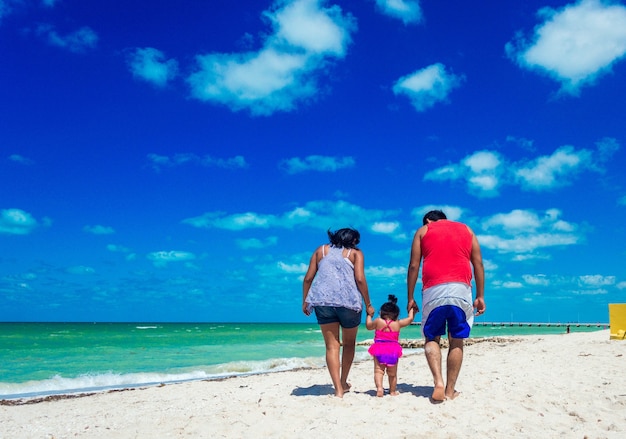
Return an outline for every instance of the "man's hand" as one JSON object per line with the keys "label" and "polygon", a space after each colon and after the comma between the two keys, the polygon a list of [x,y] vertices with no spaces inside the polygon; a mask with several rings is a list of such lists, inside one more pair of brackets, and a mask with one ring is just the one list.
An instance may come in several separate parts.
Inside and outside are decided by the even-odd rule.
{"label": "man's hand", "polygon": [[475,313],[476,316],[482,315],[486,311],[486,307],[484,299],[482,297],[480,298],[476,298],[473,304],[474,309],[476,310]]}

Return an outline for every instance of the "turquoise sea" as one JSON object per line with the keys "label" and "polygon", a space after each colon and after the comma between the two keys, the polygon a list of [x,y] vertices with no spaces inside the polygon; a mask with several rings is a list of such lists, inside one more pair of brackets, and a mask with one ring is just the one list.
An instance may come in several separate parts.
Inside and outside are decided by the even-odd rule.
{"label": "turquoise sea", "polygon": [[[0,323],[0,399],[9,399],[125,388],[191,380],[214,379],[237,375],[273,372],[299,368],[324,366],[324,345],[319,328],[315,323],[31,323]],[[472,337],[565,333],[566,325],[494,324],[477,323],[472,332]],[[421,339],[421,329],[418,324],[403,329],[401,339]],[[570,331],[590,331],[606,329],[606,325],[582,325],[570,324]],[[368,359],[367,346],[358,346],[356,361]],[[359,341],[369,340],[374,335],[363,326],[359,330]]]}

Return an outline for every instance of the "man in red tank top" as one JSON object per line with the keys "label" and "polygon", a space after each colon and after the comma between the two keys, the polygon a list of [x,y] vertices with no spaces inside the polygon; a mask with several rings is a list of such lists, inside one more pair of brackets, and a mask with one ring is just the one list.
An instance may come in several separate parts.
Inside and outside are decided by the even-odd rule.
{"label": "man in red tank top", "polygon": [[[425,355],[434,380],[433,401],[439,402],[459,396],[455,386],[462,364],[464,339],[469,337],[475,310],[477,315],[483,314],[486,308],[484,298],[484,270],[479,243],[473,231],[465,224],[448,220],[445,214],[438,209],[427,213],[424,217],[422,227],[418,229],[414,236],[407,276],[408,309],[420,310],[413,298],[420,266],[423,260],[422,277],[422,329],[425,339]],[[440,337],[446,333],[446,327],[450,344],[447,359],[447,378],[444,383],[442,373],[442,359],[440,345]],[[471,283],[472,277],[472,266],[476,288],[476,298],[472,301]]]}

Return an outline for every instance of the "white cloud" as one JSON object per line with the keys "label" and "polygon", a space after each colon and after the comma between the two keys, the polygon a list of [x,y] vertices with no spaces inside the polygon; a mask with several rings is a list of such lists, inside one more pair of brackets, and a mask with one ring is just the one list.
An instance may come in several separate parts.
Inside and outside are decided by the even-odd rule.
{"label": "white cloud", "polygon": [[411,214],[419,224],[420,227],[423,222],[423,218],[425,214],[433,210],[439,210],[443,211],[446,216],[448,220],[459,221],[463,215],[464,209],[457,206],[443,205],[426,205],[420,207],[414,208],[411,213]]}
{"label": "white cloud", "polygon": [[458,164],[448,164],[427,172],[424,176],[424,180],[439,181],[466,181],[468,192],[480,197],[490,197],[498,195],[500,188],[504,185],[519,185],[522,190],[537,191],[549,190],[571,184],[574,178],[584,171],[604,172],[604,166],[621,147],[615,138],[605,138],[595,143],[596,149],[576,149],[569,145],[560,147],[550,155],[546,155],[516,162],[509,162],[498,152],[485,150],[476,152],[464,158]]}
{"label": "white cloud", "polygon": [[511,281],[504,281],[506,282],[502,282],[501,286],[504,288],[511,289],[518,289],[523,287],[523,284],[519,282]]}
{"label": "white cloud", "polygon": [[287,273],[304,274],[308,269],[308,264],[303,263],[289,264],[282,262],[278,262],[276,266],[280,269],[279,270]]}
{"label": "white cloud", "polygon": [[23,6],[22,0],[0,0],[0,25],[3,18],[8,15],[14,12],[16,6],[17,7]]}
{"label": "white cloud", "polygon": [[178,73],[178,62],[173,59],[166,60],[164,55],[160,50],[148,47],[146,48],[137,48],[129,55],[128,64],[134,77],[148,82],[159,87],[164,87],[168,82],[176,77]]}
{"label": "white cloud", "polygon": [[164,167],[173,167],[191,164],[207,167],[216,167],[226,169],[243,169],[249,167],[243,156],[236,156],[229,158],[217,158],[207,155],[201,156],[191,153],[182,153],[171,156],[164,156],[156,154],[148,154],[147,157],[149,164],[155,171],[159,171]]}
{"label": "white cloud", "polygon": [[112,244],[108,244],[106,247],[108,251],[115,252],[126,253],[130,253],[131,250],[129,248],[119,245]]}
{"label": "white cloud", "polygon": [[[566,294],[585,295],[604,295],[610,292],[606,287],[615,287],[619,289],[626,288],[626,282],[621,282],[625,284],[620,287],[620,283],[617,283],[615,276],[597,275],[568,276],[551,275],[538,274],[540,275],[524,275],[523,279],[527,285],[531,286],[539,290],[543,288],[545,292],[557,292],[562,295]],[[538,292],[535,294],[542,294]]]}
{"label": "white cloud", "polygon": [[610,71],[612,65],[626,55],[626,7],[603,0],[582,0],[558,10],[547,7],[540,10],[538,16],[546,21],[535,27],[531,43],[520,37],[506,45],[507,54],[521,67],[542,72],[561,83],[561,91],[576,96],[582,86],[592,84],[600,75]]}
{"label": "white cloud", "polygon": [[332,229],[338,225],[350,225],[357,228],[369,228],[373,224],[398,213],[394,211],[370,210],[344,201],[312,201],[279,215],[261,214],[252,212],[229,214],[222,212],[208,212],[196,217],[189,218],[181,221],[185,224],[200,228],[216,228],[236,231],[250,229],[266,229],[271,227],[288,228],[299,226],[306,226],[319,228],[320,224]]}
{"label": "white cloud", "polygon": [[550,285],[550,280],[544,275],[523,275],[522,277],[525,282],[529,285],[538,286],[546,286]]}
{"label": "white cloud", "polygon": [[539,250],[550,247],[576,245],[582,237],[576,233],[577,227],[560,219],[561,213],[558,209],[550,209],[545,211],[544,215],[540,215],[533,211],[517,209],[505,214],[497,214],[483,220],[480,225],[483,232],[478,237],[481,246],[503,253],[517,253],[536,257]]}
{"label": "white cloud", "polygon": [[37,30],[37,33],[45,37],[47,42],[51,45],[68,50],[75,53],[81,53],[93,48],[97,45],[99,38],[96,32],[89,27],[86,26],[79,29],[66,35],[61,35],[50,25],[40,25]]}
{"label": "white cloud", "polygon": [[195,259],[195,255],[193,253],[182,251],[160,251],[156,252],[148,253],[147,258],[152,261],[155,266],[164,266],[171,262],[186,262]]}
{"label": "white cloud", "polygon": [[449,180],[457,180],[461,179],[467,182],[469,191],[475,193],[480,196],[494,196],[498,194],[498,190],[501,183],[501,176],[504,171],[504,162],[497,152],[489,151],[478,151],[464,158],[459,164],[451,165],[447,165],[429,172],[425,174],[424,180],[442,181]]}
{"label": "white cloud", "polygon": [[403,280],[406,276],[407,268],[404,266],[389,267],[381,266],[369,266],[365,268],[366,276],[374,278],[375,277],[387,278],[392,277],[401,277]]}
{"label": "white cloud", "polygon": [[0,233],[22,235],[29,234],[38,226],[38,222],[33,218],[31,214],[20,209],[4,209],[0,211]]}
{"label": "white cloud", "polygon": [[104,235],[113,234],[116,232],[115,231],[112,227],[99,225],[96,225],[92,226],[88,225],[83,227],[83,230],[86,232],[98,235]]}
{"label": "white cloud", "polygon": [[591,275],[583,275],[579,277],[579,284],[583,286],[599,287],[604,286],[610,286],[615,284],[616,280],[615,276]]}
{"label": "white cloud", "polygon": [[527,165],[520,166],[515,172],[515,177],[521,184],[522,188],[533,189],[541,189],[562,186],[569,184],[568,178],[588,166],[591,162],[592,155],[590,150],[576,150],[570,146],[563,146],[555,151],[552,155],[539,157]]}
{"label": "white cloud", "polygon": [[83,275],[88,275],[95,274],[95,269],[91,267],[87,266],[79,265],[80,266],[76,266],[68,267],[65,271],[70,274]]}
{"label": "white cloud", "polygon": [[355,167],[355,160],[351,157],[335,157],[315,155],[311,155],[302,159],[297,157],[283,160],[279,165],[279,167],[289,174],[295,174],[308,171],[329,172],[334,172],[343,169]]}
{"label": "white cloud", "polygon": [[396,95],[403,94],[408,96],[416,110],[420,112],[424,111],[433,106],[438,102],[446,102],[448,96],[453,89],[459,87],[464,80],[464,76],[458,76],[447,72],[443,64],[437,63],[400,78],[396,82],[393,87],[393,90]]}
{"label": "white cloud", "polygon": [[626,289],[626,281],[622,281],[616,284],[617,288],[621,290]]}
{"label": "white cloud", "polygon": [[423,17],[422,11],[418,0],[376,0],[377,7],[386,15],[402,20],[404,24],[418,23],[422,21]]}
{"label": "white cloud", "polygon": [[297,0],[287,3],[281,1],[275,2],[275,9],[264,13],[272,24],[272,33],[266,37],[262,48],[255,52],[226,54],[216,53],[196,56],[197,69],[188,79],[193,98],[225,105],[234,111],[247,109],[254,115],[269,115],[277,111],[292,111],[299,102],[314,98],[318,90],[318,75],[322,75],[330,60],[343,58],[351,41],[350,34],[356,27],[352,16],[343,15],[339,6],[322,7],[323,0]]}
{"label": "white cloud", "polygon": [[391,222],[375,222],[370,228],[370,230],[376,233],[383,234],[393,234],[397,232],[400,228],[400,223],[395,221]]}
{"label": "white cloud", "polygon": [[8,158],[10,161],[24,165],[31,165],[35,162],[25,157],[18,154],[11,154]]}
{"label": "white cloud", "polygon": [[237,239],[236,242],[239,247],[243,249],[258,249],[265,248],[276,245],[278,241],[278,237],[269,237],[263,240],[255,238],[245,239]]}

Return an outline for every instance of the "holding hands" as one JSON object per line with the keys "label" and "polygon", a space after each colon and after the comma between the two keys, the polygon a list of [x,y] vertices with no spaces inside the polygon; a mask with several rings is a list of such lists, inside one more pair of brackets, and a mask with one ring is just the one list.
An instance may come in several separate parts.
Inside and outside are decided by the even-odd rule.
{"label": "holding hands", "polygon": [[413,313],[417,313],[419,312],[419,308],[416,302],[412,299],[411,298],[408,302],[407,307],[407,311],[408,313],[411,309],[415,312]]}

